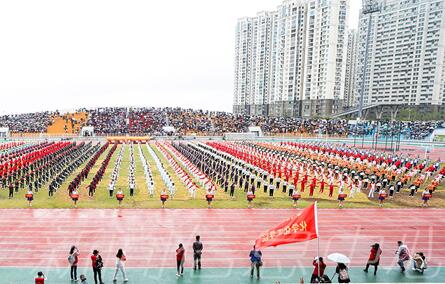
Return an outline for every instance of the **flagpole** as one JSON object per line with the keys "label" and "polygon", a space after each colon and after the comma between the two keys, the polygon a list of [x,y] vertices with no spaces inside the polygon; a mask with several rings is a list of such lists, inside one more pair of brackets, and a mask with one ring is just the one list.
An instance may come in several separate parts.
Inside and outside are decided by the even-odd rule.
{"label": "flagpole", "polygon": [[320,263],[319,259],[320,255],[320,247],[318,227],[318,212],[317,201],[315,201],[315,223],[316,227],[317,241],[317,260],[318,270],[317,268],[318,274],[318,275],[319,280],[321,276],[320,273]]}

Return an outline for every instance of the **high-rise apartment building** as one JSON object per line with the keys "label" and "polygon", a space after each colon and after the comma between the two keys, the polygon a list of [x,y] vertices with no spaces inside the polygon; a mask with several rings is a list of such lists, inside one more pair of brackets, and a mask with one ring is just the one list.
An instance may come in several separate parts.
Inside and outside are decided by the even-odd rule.
{"label": "high-rise apartment building", "polygon": [[274,12],[259,12],[255,18],[243,18],[238,21],[236,33],[234,108],[234,113],[260,114],[276,116],[327,116],[341,110],[344,102],[344,95],[347,47],[347,17],[348,5],[347,0],[286,0]]}
{"label": "high-rise apartment building", "polygon": [[356,73],[357,45],[357,30],[348,30],[347,48],[346,71],[345,79],[344,96],[344,107],[347,108],[352,107],[356,105],[354,94],[355,92]]}
{"label": "high-rise apartment building", "polygon": [[[382,104],[400,104],[416,106],[439,106],[445,103],[445,67],[445,11],[444,0],[376,0],[378,11],[371,13],[360,13],[358,36],[355,94],[355,105],[359,102],[363,90],[363,105]],[[366,46],[368,46],[367,64],[365,64]]]}

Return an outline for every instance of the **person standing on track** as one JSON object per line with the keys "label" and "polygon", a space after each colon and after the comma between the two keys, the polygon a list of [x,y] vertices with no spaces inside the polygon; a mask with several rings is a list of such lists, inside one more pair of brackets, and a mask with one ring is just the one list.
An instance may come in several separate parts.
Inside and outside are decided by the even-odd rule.
{"label": "person standing on track", "polygon": [[402,241],[398,241],[398,249],[396,252],[397,258],[398,256],[398,260],[397,262],[401,269],[402,274],[405,270],[406,270],[404,266],[405,262],[409,260],[410,258],[410,254],[407,246],[403,244],[403,242]]}
{"label": "person standing on track", "polygon": [[183,276],[184,267],[185,257],[185,250],[182,243],[180,243],[178,249],[176,249],[176,254],[177,268],[177,272],[176,276],[180,277]]}
{"label": "person standing on track", "polygon": [[257,271],[257,279],[260,279],[260,267],[262,266],[262,262],[261,257],[262,259],[262,253],[260,250],[256,250],[255,244],[253,247],[253,250],[251,250],[249,255],[251,263],[251,278],[253,278],[255,267]]}
{"label": "person standing on track", "polygon": [[76,246],[73,245],[70,250],[69,253],[68,259],[70,266],[70,271],[71,281],[78,281],[77,276],[77,271],[78,257],[80,254],[80,253]]}
{"label": "person standing on track", "polygon": [[125,264],[126,258],[125,254],[124,254],[122,249],[119,249],[116,255],[116,266],[114,275],[113,280],[114,282],[118,280],[116,278],[119,270],[121,271],[123,276],[124,282],[128,282],[128,280],[126,276]]}
{"label": "person standing on track", "polygon": [[321,257],[316,257],[313,261],[313,263],[314,269],[312,274],[310,283],[319,283],[320,279],[323,277],[326,266],[327,265],[323,262],[323,258]]}
{"label": "person standing on track", "polygon": [[376,275],[379,264],[381,253],[382,255],[382,250],[380,249],[380,245],[377,243],[375,243],[375,244],[371,246],[370,256],[369,257],[365,268],[364,271],[365,272],[367,273],[370,265],[374,266],[374,275]]}
{"label": "person standing on track", "polygon": [[[91,256],[92,265],[94,276],[94,278],[95,284],[104,284],[103,280],[102,282],[101,270],[103,267],[102,257],[99,255],[99,251],[98,250],[94,250],[92,255]],[[99,278],[99,283],[98,281]]]}
{"label": "person standing on track", "polygon": [[200,240],[200,236],[198,235],[196,236],[196,240],[193,244],[194,260],[194,270],[198,269],[196,268],[198,267],[199,271],[201,268],[201,258],[202,254],[203,246],[202,242]]}

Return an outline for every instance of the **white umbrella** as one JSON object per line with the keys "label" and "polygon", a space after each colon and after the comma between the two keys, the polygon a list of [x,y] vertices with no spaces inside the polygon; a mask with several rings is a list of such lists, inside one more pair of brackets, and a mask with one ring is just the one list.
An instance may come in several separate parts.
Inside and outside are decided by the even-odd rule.
{"label": "white umbrella", "polygon": [[333,253],[329,255],[326,257],[330,260],[334,262],[341,263],[350,263],[350,259],[346,256],[342,254],[338,253]]}

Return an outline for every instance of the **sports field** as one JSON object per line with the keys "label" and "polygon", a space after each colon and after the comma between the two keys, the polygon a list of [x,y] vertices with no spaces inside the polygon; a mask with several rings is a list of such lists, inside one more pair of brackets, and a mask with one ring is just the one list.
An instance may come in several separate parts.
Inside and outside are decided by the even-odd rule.
{"label": "sports field", "polygon": [[[92,277],[89,256],[93,249],[98,249],[105,261],[105,283],[110,283],[117,248],[123,248],[127,256],[127,266],[130,283],[274,283],[279,280],[283,283],[297,283],[298,277],[310,278],[312,258],[317,255],[317,240],[271,248],[263,249],[264,272],[261,280],[250,280],[248,254],[254,241],[260,234],[298,211],[294,209],[174,209],[156,209],[152,210],[132,209],[78,209],[74,210],[60,209],[53,210],[41,209],[2,209],[0,224],[0,265],[1,283],[30,283],[37,271],[45,271],[49,283],[70,283],[67,257],[70,246],[76,244],[80,250],[79,272],[86,274],[91,284]],[[351,276],[353,283],[373,282],[428,282],[441,283],[445,278],[444,219],[445,209],[319,209],[320,255],[325,256],[330,253],[339,252],[351,257]],[[396,266],[394,254],[398,240],[403,240],[412,252],[423,251],[428,258],[429,268],[423,276],[411,271],[401,274]],[[361,271],[369,254],[369,245],[379,241],[383,251],[381,262],[382,267],[377,276]],[[196,234],[200,234],[204,245],[203,270],[195,272],[191,269],[192,263],[191,245]],[[179,281],[175,275],[175,250],[180,242],[186,247],[186,273]],[[328,261],[327,275],[332,275],[335,264]]]}

